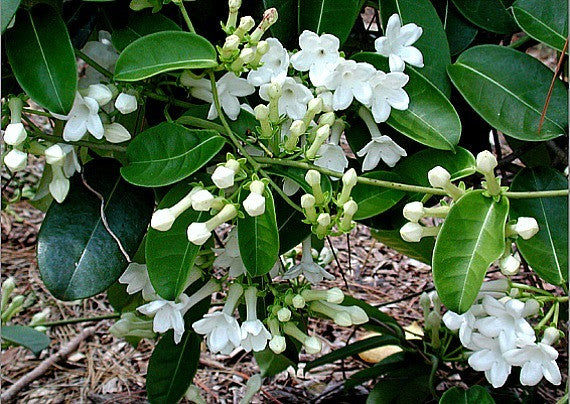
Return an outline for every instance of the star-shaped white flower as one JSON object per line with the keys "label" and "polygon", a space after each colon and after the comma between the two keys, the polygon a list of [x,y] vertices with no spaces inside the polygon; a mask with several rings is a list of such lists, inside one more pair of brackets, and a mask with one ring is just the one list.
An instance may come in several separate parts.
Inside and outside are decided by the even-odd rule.
{"label": "star-shaped white flower", "polygon": [[382,159],[389,167],[394,167],[401,157],[407,156],[406,151],[396,143],[388,136],[383,135],[378,137],[372,137],[371,141],[360,150],[357,152],[357,156],[364,157],[362,168],[363,171],[369,171],[374,169]]}
{"label": "star-shaped white flower", "polygon": [[153,323],[153,330],[158,333],[164,333],[170,329],[174,329],[174,341],[177,345],[180,341],[185,330],[183,317],[187,309],[188,296],[182,293],[179,298],[179,302],[165,300],[160,298],[137,308],[138,311],[150,317],[154,316]]}
{"label": "star-shaped white flower", "polygon": [[368,105],[371,99],[372,91],[370,81],[376,70],[373,66],[367,63],[359,63],[353,60],[349,60],[341,59],[334,71],[328,75],[324,83],[327,88],[334,91],[332,105],[334,110],[343,110],[349,107],[355,97],[361,103]]}
{"label": "star-shaped white flower", "polygon": [[213,266],[221,268],[229,268],[229,277],[235,278],[246,273],[246,269],[241,258],[238,242],[238,231],[236,226],[229,233],[225,243],[225,248],[217,249],[213,249],[214,252],[218,254],[214,261]]}
{"label": "star-shaped white flower", "polygon": [[[281,85],[282,94],[278,101],[278,110],[280,115],[286,114],[290,118],[294,120],[302,119],[307,111],[307,104],[313,97],[311,91],[301,83],[297,83],[292,77],[287,77],[281,81],[278,81]],[[266,101],[270,100],[268,93],[268,91],[270,84],[265,84],[260,87],[259,94],[262,99]]]}
{"label": "star-shaped white flower", "polygon": [[67,116],[51,113],[55,118],[67,121],[64,127],[63,134],[63,139],[67,141],[77,141],[82,139],[88,131],[97,139],[103,138],[104,130],[103,124],[98,114],[99,110],[99,105],[97,101],[89,97],[82,97],[77,91],[72,109]]}
{"label": "star-shaped white flower", "polygon": [[271,335],[260,320],[257,317],[257,289],[253,286],[247,289],[244,294],[245,298],[247,314],[247,320],[241,324],[241,346],[249,353],[252,349],[256,352],[264,350]]}
{"label": "star-shaped white flower", "polygon": [[472,336],[472,340],[475,345],[479,349],[472,354],[468,360],[469,365],[476,371],[484,371],[487,380],[491,383],[494,388],[498,388],[504,385],[511,371],[511,365],[504,359],[500,344],[497,339],[485,337],[481,334],[475,333]]}
{"label": "star-shaped white flower", "polygon": [[377,123],[384,122],[388,119],[392,108],[399,110],[406,110],[409,105],[409,96],[403,88],[407,83],[409,78],[405,73],[397,72],[385,73],[381,71],[377,71],[370,80],[370,85],[372,89],[372,94],[370,102],[371,109],[374,119]]}
{"label": "star-shaped white flower", "polygon": [[142,290],[143,299],[149,301],[157,298],[156,293],[150,281],[148,273],[147,266],[143,264],[131,263],[119,279],[119,283],[128,285],[126,290],[128,294],[134,294]]}
{"label": "star-shaped white flower", "polygon": [[443,315],[442,319],[444,323],[447,328],[453,331],[459,330],[459,337],[462,345],[468,348],[472,348],[471,339],[474,329],[476,318],[470,310],[460,315],[454,312],[448,311]]}
{"label": "star-shaped white flower", "polygon": [[[98,41],[88,41],[82,49],[83,52],[98,64],[110,72],[114,72],[115,65],[118,58],[119,54],[112,44],[111,39],[111,34],[106,31],[99,31]],[[108,79],[105,76],[96,70],[92,66],[87,65],[84,76],[79,81],[79,86],[82,88],[86,88],[90,85],[99,83]]]}
{"label": "star-shaped white flower", "polygon": [[325,278],[329,280],[335,280],[334,276],[315,263],[312,256],[311,241],[310,236],[302,242],[302,256],[300,264],[294,266],[284,274],[283,279],[292,279],[297,277],[302,274],[311,284],[315,285],[322,281]]}
{"label": "star-shaped white flower", "polygon": [[272,79],[285,79],[289,65],[289,56],[287,51],[279,41],[275,38],[269,38],[266,40],[269,45],[269,49],[267,53],[262,56],[261,61],[262,65],[258,69],[249,71],[247,78],[248,82],[255,86],[260,86],[267,83],[270,83]]}
{"label": "star-shaped white flower", "polygon": [[321,167],[326,168],[341,174],[345,172],[344,171],[348,166],[348,161],[346,157],[345,153],[341,147],[337,144],[330,143],[326,143],[321,146],[316,154],[319,156],[314,162],[315,165]]}
{"label": "star-shaped white flower", "polygon": [[291,63],[296,70],[304,72],[309,70],[309,78],[314,86],[323,86],[326,78],[334,68],[339,60],[339,51],[340,41],[336,36],[329,34],[323,34],[320,36],[313,32],[306,30],[299,36],[299,45],[301,50],[291,56]]}
{"label": "star-shaped white flower", "polygon": [[389,19],[385,31],[385,36],[380,37],[375,40],[375,48],[378,53],[389,58],[390,71],[395,72],[400,72],[404,71],[405,63],[418,67],[424,66],[422,53],[417,48],[412,46],[422,34],[423,30],[415,24],[411,23],[402,26],[399,15],[394,13]]}

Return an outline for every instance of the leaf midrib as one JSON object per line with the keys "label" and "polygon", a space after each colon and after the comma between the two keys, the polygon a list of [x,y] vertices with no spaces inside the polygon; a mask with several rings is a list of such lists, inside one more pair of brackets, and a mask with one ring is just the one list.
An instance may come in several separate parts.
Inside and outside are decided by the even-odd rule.
{"label": "leaf midrib", "polygon": [[198,148],[205,145],[214,140],[223,139],[219,136],[215,135],[197,144],[183,153],[176,155],[172,157],[158,159],[142,160],[138,160],[130,162],[130,165],[145,164],[153,163],[166,162],[183,158],[194,151]]}
{"label": "leaf midrib", "polygon": [[[513,7],[513,10],[517,9],[521,12],[525,14],[532,19],[539,23],[556,36],[563,41],[565,41],[565,40],[564,36],[559,33],[545,23],[534,15],[528,12],[527,10],[520,7]],[[513,15],[518,24],[518,20],[515,13],[513,13]]]}

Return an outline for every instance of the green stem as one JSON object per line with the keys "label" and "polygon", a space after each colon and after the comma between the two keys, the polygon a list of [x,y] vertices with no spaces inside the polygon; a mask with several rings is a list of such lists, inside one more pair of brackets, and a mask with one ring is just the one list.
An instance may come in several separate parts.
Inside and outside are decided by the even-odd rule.
{"label": "green stem", "polygon": [[77,49],[75,49],[75,55],[82,59],[93,68],[100,73],[111,80],[113,79],[114,75],[109,71],[96,62],[84,53],[81,51]]}
{"label": "green stem", "polygon": [[528,285],[513,282],[510,284],[511,288],[516,288],[522,290],[526,290],[545,295],[550,297],[554,297],[551,293],[541,289]]}
{"label": "green stem", "polygon": [[185,7],[182,0],[176,2],[179,8],[188,28],[190,32],[195,33],[196,33],[192,23]]}
{"label": "green stem", "polygon": [[54,117],[50,114],[50,113],[42,111],[30,109],[28,108],[23,108],[22,112],[25,113],[41,116],[52,118]]}
{"label": "green stem", "polygon": [[554,197],[558,197],[567,196],[569,192],[566,188],[561,190],[536,191],[528,192],[504,192],[503,195],[511,199],[527,199],[531,198]]}
{"label": "green stem", "polygon": [[100,321],[104,320],[109,319],[119,318],[121,314],[119,313],[114,313],[95,317],[84,317],[61,320],[50,322],[38,323],[33,326],[44,326],[46,327],[63,325],[79,323],[86,322]]}
{"label": "green stem", "polygon": [[101,150],[105,150],[121,152],[125,152],[128,147],[113,144],[105,143],[97,143],[89,141],[81,140],[72,142],[66,141],[63,138],[56,136],[44,134],[43,132],[34,131],[33,136],[56,143],[60,143],[69,144],[75,146],[83,146]]}
{"label": "green stem", "polygon": [[543,319],[539,322],[535,328],[538,329],[540,329],[545,326],[546,323],[548,322],[555,312],[558,305],[559,305],[558,301],[551,306],[551,307]]}

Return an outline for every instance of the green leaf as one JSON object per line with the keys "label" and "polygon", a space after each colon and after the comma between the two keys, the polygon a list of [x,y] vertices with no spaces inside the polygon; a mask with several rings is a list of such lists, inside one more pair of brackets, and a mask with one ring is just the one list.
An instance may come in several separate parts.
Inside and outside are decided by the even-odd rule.
{"label": "green leaf", "polygon": [[406,357],[406,352],[397,352],[390,355],[379,362],[368,368],[358,371],[350,376],[349,379],[345,380],[344,385],[345,389],[349,390],[369,380],[377,378],[391,371],[401,368]]}
{"label": "green leaf", "polygon": [[1,34],[4,34],[8,26],[12,20],[18,9],[22,0],[2,0],[2,4],[1,23]]}
{"label": "green leaf", "polygon": [[8,341],[16,345],[22,346],[30,350],[38,357],[41,351],[49,346],[50,342],[50,338],[45,334],[36,330],[32,327],[17,325],[3,325],[1,329],[2,334],[1,336],[3,340]]}
{"label": "green leaf", "polygon": [[120,313],[131,312],[135,311],[137,307],[138,307],[146,303],[142,297],[141,293],[130,294],[126,292],[127,285],[115,282],[108,288],[107,293],[107,298],[109,302],[115,311]]}
{"label": "green leaf", "polygon": [[[568,280],[568,197],[563,197],[549,198],[511,199],[511,219],[516,219],[520,217],[533,217],[537,220],[539,227],[539,232],[527,241],[519,237],[516,242],[519,251],[536,273],[551,284],[559,285]],[[524,168],[517,174],[512,183],[511,190],[528,192],[568,188],[568,180],[563,174],[549,167]]]}
{"label": "green leaf", "polygon": [[[295,182],[306,192],[311,193],[312,189],[310,185],[305,181],[305,177],[307,170],[300,168],[296,167],[292,167],[278,166],[277,165],[267,169],[267,171],[278,176],[291,179]],[[332,185],[331,181],[327,175],[321,175],[321,186],[323,193],[328,194],[328,198],[330,199],[332,192]]]}
{"label": "green leaf", "polygon": [[466,390],[464,390],[458,387],[452,387],[443,394],[438,404],[454,404],[458,403],[471,404],[494,404],[495,401],[486,389],[481,386],[474,386]]}
{"label": "green leaf", "polygon": [[430,376],[430,367],[421,362],[415,364],[411,364],[389,373],[375,385],[368,397],[366,403],[369,404],[398,404],[423,403],[430,392],[429,382]]}
{"label": "green leaf", "polygon": [[383,26],[385,27],[390,16],[395,13],[399,14],[402,24],[414,23],[423,28],[422,36],[412,45],[417,48],[422,52],[424,60],[424,67],[416,71],[427,79],[444,93],[448,98],[451,93],[451,85],[447,76],[446,69],[451,62],[450,51],[445,32],[440,19],[434,7],[429,0],[380,0],[381,14],[383,22]]}
{"label": "green leaf", "polygon": [[[155,291],[166,300],[175,300],[184,289],[189,272],[201,247],[188,241],[186,229],[191,222],[204,222],[210,218],[209,212],[199,212],[189,208],[177,218],[170,230],[161,232],[150,227],[146,241],[145,253],[149,276]],[[158,209],[170,207],[174,205],[190,192],[192,186],[185,184],[179,184],[170,190],[160,202]]]}
{"label": "green leaf", "polygon": [[284,47],[289,48],[293,48],[298,47],[298,0],[263,0],[264,9],[268,9],[273,7],[277,9],[279,16],[276,23],[272,25],[270,29],[273,36],[281,41]]}
{"label": "green leaf", "polygon": [[533,0],[517,0],[512,7],[512,12],[517,23],[529,36],[558,50],[562,52],[568,33],[568,13],[562,11],[568,10],[568,0],[543,0],[539,1]]}
{"label": "green leaf", "polygon": [[404,333],[396,320],[387,314],[375,307],[361,300],[345,294],[345,297],[342,303],[343,306],[357,306],[363,309],[369,317],[369,322],[361,326],[364,328],[371,329],[384,334],[388,334],[399,339],[404,339]]}
{"label": "green leaf", "polygon": [[304,214],[294,209],[279,195],[275,195],[275,204],[276,218],[279,236],[279,254],[283,254],[292,249],[299,244],[311,234],[311,230],[310,226],[302,222],[305,218]]}
{"label": "green leaf", "polygon": [[[101,218],[101,200],[86,188],[81,179],[81,174],[76,174],[71,180],[70,191],[63,204],[52,203],[46,214],[38,235],[37,253],[38,265],[43,282],[51,293],[57,298],[63,300],[75,300],[92,296],[105,290],[117,280],[127,266],[127,262],[114,238],[108,233]],[[104,212],[109,227],[120,241],[127,253],[131,256],[136,252],[146,231],[153,211],[154,201],[152,191],[135,187],[124,182],[119,173],[119,164],[114,159],[95,159],[84,166],[85,182],[105,199]]]}
{"label": "green leaf", "polygon": [[453,3],[449,3],[446,17],[445,30],[449,44],[450,52],[452,56],[457,55],[468,47],[473,42],[479,30],[462,16],[453,5]]}
{"label": "green leaf", "polygon": [[[438,149],[449,150],[454,150],[459,141],[461,133],[461,123],[455,109],[443,93],[428,80],[414,69],[408,66],[406,72],[410,78],[409,82],[404,88],[410,98],[409,108],[403,112],[393,108],[387,123],[403,134],[422,144]],[[389,71],[387,58],[375,53],[363,52],[351,57],[356,60],[370,63],[380,70]]]}
{"label": "green leaf", "polygon": [[18,14],[15,26],[5,33],[5,48],[13,72],[18,82],[22,88],[36,103],[52,112],[63,115],[67,115],[71,109],[75,98],[77,87],[77,67],[74,53],[67,29],[59,13],[47,4],[38,4],[29,11],[23,11]]}
{"label": "green leaf", "polygon": [[[358,205],[358,209],[353,218],[357,220],[368,218],[379,214],[389,209],[405,196],[406,192],[398,190],[359,183],[353,189],[351,195]],[[364,174],[363,177],[398,182],[402,181],[401,177],[396,173],[384,171],[375,171]]]}
{"label": "green leaf", "polygon": [[488,31],[499,34],[509,34],[517,31],[517,27],[512,17],[507,8],[512,4],[513,0],[452,0],[453,3],[464,17],[472,23]]}
{"label": "green leaf", "polygon": [[182,398],[192,382],[197,369],[200,353],[200,346],[201,340],[193,331],[186,331],[178,344],[174,344],[173,331],[169,330],[161,339],[155,348],[149,361],[146,382],[147,395],[149,399],[150,403],[163,403],[165,404],[176,403]]}
{"label": "green leaf", "polygon": [[[278,259],[279,247],[279,235],[277,226],[275,209],[272,194],[269,190],[265,189],[264,193],[265,199],[265,212],[261,215],[253,217],[246,213],[244,217],[237,220],[238,240],[241,258],[248,273],[251,277],[261,276],[269,272],[275,264]],[[241,203],[249,195],[249,191],[241,189],[239,199]]]}
{"label": "green leaf", "polygon": [[404,241],[401,237],[399,230],[371,229],[371,235],[376,239],[387,246],[396,250],[400,253],[424,263],[430,265],[432,261],[433,249],[436,241],[433,238],[429,237],[422,238],[419,243],[412,243]]}
{"label": "green leaf", "polygon": [[399,345],[399,339],[389,335],[379,335],[351,343],[341,348],[335,350],[312,361],[307,363],[304,370],[308,371],[316,367],[349,357],[368,350],[387,345]]}
{"label": "green leaf", "polygon": [[126,48],[129,44],[142,37],[154,33],[164,31],[181,31],[181,29],[176,23],[160,13],[150,14],[137,13],[129,15],[129,21],[127,26],[113,31],[111,39],[114,47],[120,52]]}
{"label": "green leaf", "polygon": [[126,47],[121,53],[117,61],[115,69],[115,80],[122,81],[138,81],[162,73],[174,70],[187,69],[205,69],[217,66],[217,56],[214,47],[204,38],[193,33],[178,31],[163,31],[147,35],[136,40]]}
{"label": "green leaf", "polygon": [[529,141],[542,141],[561,136],[568,131],[568,108],[567,103],[568,93],[562,81],[556,80],[542,129],[539,135],[538,128],[543,108],[553,75],[552,71],[538,60],[529,55],[507,47],[495,45],[483,45],[469,49],[460,55],[455,64],[448,67],[448,73],[453,83],[476,112],[492,126],[502,132],[517,139]]}
{"label": "green leaf", "polygon": [[443,304],[449,309],[457,313],[462,313],[468,310],[475,300],[482,284],[487,270],[491,263],[500,257],[504,251],[505,243],[505,225],[509,209],[509,201],[505,198],[501,198],[499,203],[484,195],[482,190],[468,192],[459,199],[452,207],[436,239],[432,265],[435,286]]}
{"label": "green leaf", "polygon": [[[296,367],[297,364],[286,356],[285,354],[276,354],[268,348],[264,350],[259,352],[253,352],[256,361],[261,371],[261,377],[270,377],[278,374],[285,370],[290,366]],[[292,344],[288,344],[288,349]]]}
{"label": "green leaf", "polygon": [[224,144],[224,139],[213,130],[204,130],[188,129],[181,125],[168,122],[164,122],[144,131],[131,141],[127,149],[127,157],[131,163],[121,169],[121,173],[126,180],[132,184],[149,187],[158,187],[172,184],[186,178],[198,170],[217,154]]}
{"label": "green leaf", "polygon": [[299,32],[306,30],[312,31],[318,34],[326,33],[335,35],[339,38],[341,45],[346,40],[355,23],[356,19],[360,16],[360,12],[364,4],[364,0],[304,0],[298,2],[298,6],[297,10],[298,14]]}

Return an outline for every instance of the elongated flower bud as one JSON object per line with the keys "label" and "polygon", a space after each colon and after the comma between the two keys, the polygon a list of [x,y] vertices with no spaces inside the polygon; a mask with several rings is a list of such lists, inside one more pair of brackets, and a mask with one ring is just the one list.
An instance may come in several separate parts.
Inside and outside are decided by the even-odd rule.
{"label": "elongated flower bud", "polygon": [[24,142],[27,137],[27,133],[22,122],[12,123],[8,124],[4,133],[4,140],[6,144],[13,146],[17,146]]}
{"label": "elongated flower bud", "polygon": [[316,156],[318,151],[324,142],[326,141],[330,134],[330,126],[327,124],[317,129],[316,135],[314,140],[309,149],[306,151],[305,156],[308,159],[314,159]]}
{"label": "elongated flower bud", "polygon": [[228,3],[229,8],[229,12],[228,19],[226,25],[226,29],[235,28],[236,26],[237,19],[238,15],[238,12],[241,6],[242,1],[240,0],[229,0]]}
{"label": "elongated flower bud", "polygon": [[459,188],[451,183],[451,176],[449,172],[444,168],[440,166],[436,166],[428,172],[428,179],[432,187],[437,188],[441,188],[445,190],[452,198],[456,200],[460,198],[465,192]]}
{"label": "elongated flower bud", "polygon": [[310,222],[315,222],[317,218],[317,215],[315,207],[315,197],[310,194],[306,194],[301,197],[301,207],[304,209],[305,215]]}
{"label": "elongated flower bud", "polygon": [[424,227],[417,223],[411,222],[407,222],[400,230],[400,234],[403,240],[409,242],[419,242],[423,237],[430,236],[435,236],[438,234],[440,227]]}
{"label": "elongated flower bud", "polygon": [[324,197],[321,186],[320,182],[321,180],[321,176],[319,172],[311,169],[306,172],[305,178],[306,182],[311,186],[313,195],[315,199],[316,205],[320,205],[324,203]]}
{"label": "elongated flower bud", "polygon": [[353,188],[357,183],[358,177],[356,171],[352,168],[343,174],[342,180],[343,186],[341,193],[336,203],[338,207],[342,207],[345,203],[349,201],[351,193]]}
{"label": "elongated flower bud", "polygon": [[269,116],[270,112],[268,106],[262,104],[258,104],[254,109],[255,117],[260,123],[261,127],[261,132],[262,138],[272,138],[272,130],[270,125]]}
{"label": "elongated flower bud", "polygon": [[252,44],[257,44],[267,29],[276,22],[278,18],[278,14],[276,8],[270,8],[264,12],[262,20],[258,26],[252,34],[251,33],[250,42]]}
{"label": "elongated flower bud", "polygon": [[297,146],[299,138],[305,133],[306,127],[305,123],[301,120],[295,120],[291,125],[290,129],[290,133],[284,145],[285,150],[291,152],[295,150]]}

